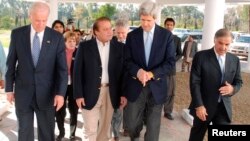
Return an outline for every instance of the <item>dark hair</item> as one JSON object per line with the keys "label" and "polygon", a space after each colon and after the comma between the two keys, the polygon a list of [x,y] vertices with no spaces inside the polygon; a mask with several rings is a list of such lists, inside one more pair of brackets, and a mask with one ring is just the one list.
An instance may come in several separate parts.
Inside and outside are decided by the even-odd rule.
{"label": "dark hair", "polygon": [[101,18],[97,18],[93,25],[93,33],[95,36],[95,31],[98,31],[99,29],[99,22],[104,21],[106,21],[111,22],[110,18],[106,17],[99,17]]}
{"label": "dark hair", "polygon": [[218,30],[217,30],[215,34],[215,37],[213,38],[226,37],[231,37],[233,39],[232,33],[230,32],[231,31],[225,28],[223,28]]}
{"label": "dark hair", "polygon": [[59,20],[55,20],[52,24],[52,28],[54,28],[56,24],[59,24],[63,26],[64,29],[65,27],[63,22]]}
{"label": "dark hair", "polygon": [[164,22],[164,24],[165,26],[167,22],[173,22],[173,25],[175,25],[175,20],[172,18],[166,18]]}

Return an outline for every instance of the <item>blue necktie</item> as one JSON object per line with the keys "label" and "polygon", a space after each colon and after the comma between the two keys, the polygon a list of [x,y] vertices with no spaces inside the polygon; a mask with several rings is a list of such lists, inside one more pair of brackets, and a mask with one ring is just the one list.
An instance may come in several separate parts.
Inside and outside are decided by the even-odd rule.
{"label": "blue necktie", "polygon": [[150,54],[152,43],[152,37],[151,32],[146,32],[146,38],[144,43],[145,49],[145,53],[146,63],[148,66],[148,62],[149,60]]}
{"label": "blue necktie", "polygon": [[40,52],[40,40],[38,36],[38,33],[36,32],[33,39],[33,42],[32,55],[34,66],[36,67],[38,60]]}

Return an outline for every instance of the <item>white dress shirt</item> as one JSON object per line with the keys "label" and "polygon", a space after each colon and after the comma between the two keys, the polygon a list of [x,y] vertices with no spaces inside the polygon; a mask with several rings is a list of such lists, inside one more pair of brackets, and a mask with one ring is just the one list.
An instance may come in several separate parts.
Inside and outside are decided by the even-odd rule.
{"label": "white dress shirt", "polygon": [[101,83],[109,83],[108,67],[109,58],[110,46],[110,42],[106,42],[104,45],[102,42],[97,39],[96,39],[98,47],[99,53],[101,60],[102,70]]}
{"label": "white dress shirt", "polygon": [[[30,37],[31,49],[32,51],[33,45],[33,40],[36,32],[32,25],[31,26],[31,30]],[[39,38],[40,42],[40,50],[41,48],[44,35],[44,29],[42,32],[38,32],[37,34]]]}

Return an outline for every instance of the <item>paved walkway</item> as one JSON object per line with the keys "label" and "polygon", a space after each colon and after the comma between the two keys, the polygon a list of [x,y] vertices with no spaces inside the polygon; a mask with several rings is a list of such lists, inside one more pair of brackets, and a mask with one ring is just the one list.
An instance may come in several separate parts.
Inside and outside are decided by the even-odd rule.
{"label": "paved walkway", "polygon": [[[160,137],[159,141],[187,141],[189,136],[190,128],[191,126],[182,118],[181,113],[178,113],[174,111],[173,113],[175,120],[169,120],[165,118],[162,115],[161,122]],[[17,141],[17,130],[18,130],[16,117],[14,105],[11,105],[6,113],[2,116],[2,121],[0,116],[0,141]],[[82,135],[82,125],[83,121],[82,120],[81,111],[79,111],[78,116],[78,126],[76,132],[76,136],[80,137],[81,139]],[[68,136],[69,138],[69,114],[67,114],[65,123],[65,127],[66,133],[64,141],[69,141]],[[1,104],[6,104],[6,95],[0,92],[0,106],[1,108]],[[129,137],[123,137],[121,134],[120,139],[120,141],[129,141]],[[177,71],[180,71],[181,67],[181,61],[178,61],[177,66]],[[145,127],[141,133],[140,141],[143,141],[143,137],[145,132]],[[55,135],[58,135],[58,131],[56,126]],[[37,127],[35,123],[35,131]],[[37,135],[34,136],[37,137]]]}
{"label": "paved walkway", "polygon": [[[168,120],[162,116],[161,121],[160,140],[158,141],[187,141],[188,139],[190,129],[190,125],[185,122],[182,118],[180,113],[174,112],[174,114],[175,120],[172,121]],[[17,131],[18,127],[17,126],[17,122],[15,113],[15,109],[13,105],[11,105],[8,111],[2,116],[2,120],[0,122],[0,141],[17,141]],[[82,135],[82,120],[81,113],[79,110],[78,119],[79,119],[78,126],[76,132],[76,136],[80,137],[81,139]],[[67,113],[67,115],[65,124],[66,132],[66,133],[64,141],[68,141],[69,133],[69,118]],[[1,103],[5,103],[5,96],[4,94],[0,94],[0,101]],[[121,135],[120,141],[129,141],[129,137],[124,137]],[[141,134],[140,141],[143,141],[143,136],[145,132],[145,127]],[[58,135],[58,131],[56,127],[56,129],[55,134]],[[37,127],[35,123],[35,131]]]}

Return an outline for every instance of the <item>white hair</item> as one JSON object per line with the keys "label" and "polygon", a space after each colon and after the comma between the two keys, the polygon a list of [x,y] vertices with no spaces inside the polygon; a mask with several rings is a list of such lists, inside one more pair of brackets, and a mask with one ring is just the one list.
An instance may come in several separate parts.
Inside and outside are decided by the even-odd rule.
{"label": "white hair", "polygon": [[159,8],[158,7],[156,3],[157,2],[155,2],[151,0],[148,0],[143,3],[141,5],[139,9],[139,13],[140,17],[142,15],[149,15],[153,17],[155,20],[157,17]]}

